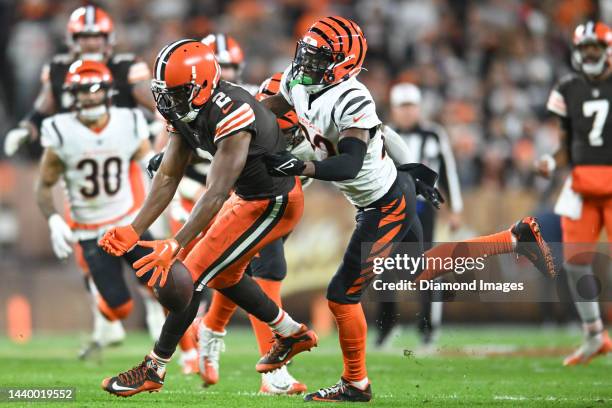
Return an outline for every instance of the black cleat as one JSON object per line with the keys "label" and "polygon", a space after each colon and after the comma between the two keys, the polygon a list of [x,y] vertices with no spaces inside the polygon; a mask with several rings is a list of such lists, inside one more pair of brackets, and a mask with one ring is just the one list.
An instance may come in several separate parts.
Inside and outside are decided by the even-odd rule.
{"label": "black cleat", "polygon": [[305,351],[310,351],[310,349],[317,346],[318,339],[316,333],[302,324],[300,331],[290,336],[285,337],[275,334],[274,343],[268,353],[261,358],[256,365],[256,371],[263,373],[269,372],[277,369],[287,364],[295,355]]}
{"label": "black cleat", "polygon": [[544,275],[551,278],[557,277],[557,272],[555,269],[553,257],[549,247],[543,238],[540,231],[540,227],[537,221],[534,217],[526,217],[512,225],[510,231],[517,240],[516,249],[516,253],[524,256]]}
{"label": "black cleat", "polygon": [[362,390],[352,385],[347,381],[342,378],[336,384],[330,387],[320,389],[316,392],[308,394],[303,398],[305,402],[315,401],[320,402],[369,402],[372,397],[371,385],[369,383],[365,390]]}
{"label": "black cleat", "polygon": [[156,392],[160,390],[164,383],[163,378],[166,375],[158,376],[158,365],[154,359],[147,355],[139,365],[116,376],[103,379],[101,386],[104,390],[114,395],[124,397],[128,397],[144,391],[152,392]]}

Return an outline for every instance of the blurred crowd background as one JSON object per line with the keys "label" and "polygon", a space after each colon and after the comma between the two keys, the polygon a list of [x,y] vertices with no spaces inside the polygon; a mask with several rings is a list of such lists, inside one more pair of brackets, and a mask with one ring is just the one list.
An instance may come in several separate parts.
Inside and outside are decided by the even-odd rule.
{"label": "blurred crowd background", "polygon": [[[258,84],[274,72],[284,69],[293,57],[296,40],[317,17],[337,14],[354,19],[362,27],[368,41],[368,53],[360,79],[368,86],[376,101],[380,117],[388,120],[389,88],[398,81],[412,81],[422,89],[424,116],[445,125],[452,141],[465,200],[464,229],[472,233],[487,233],[506,226],[518,217],[550,208],[560,180],[552,183],[535,177],[531,167],[537,156],[554,151],[557,145],[557,122],[546,112],[545,105],[550,90],[558,79],[570,70],[570,43],[573,27],[591,17],[612,23],[612,1],[568,0],[304,0],[111,0],[94,2],[108,10],[115,22],[118,52],[135,52],[151,65],[160,47],[179,38],[199,38],[216,31],[228,33],[238,40],[246,54],[244,82]],[[65,50],[65,27],[70,12],[85,2],[50,0],[0,0],[0,140],[29,111],[40,84],[39,77],[42,66],[55,53]],[[15,201],[32,200],[32,185],[21,181],[18,174],[35,174],[35,157],[23,152],[10,162],[0,155],[0,206],[1,242],[13,236],[12,253],[28,259],[33,251],[17,237],[23,236],[23,222],[37,223],[38,238],[46,250],[40,253],[52,260],[44,221],[33,205],[26,216],[15,217]],[[310,213],[312,223],[320,222],[332,241],[336,232],[323,222],[325,215]],[[348,222],[341,229],[351,228],[353,213],[339,196],[334,196],[338,206],[346,205]],[[334,272],[330,257],[321,257],[328,278]],[[317,196],[313,200],[324,206],[333,198]],[[308,243],[322,245],[319,230]],[[315,186],[315,192],[325,188]]]}

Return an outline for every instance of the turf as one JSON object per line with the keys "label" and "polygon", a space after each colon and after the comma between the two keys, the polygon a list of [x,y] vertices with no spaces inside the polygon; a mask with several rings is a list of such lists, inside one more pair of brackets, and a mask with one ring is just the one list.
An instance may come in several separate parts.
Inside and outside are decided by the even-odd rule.
{"label": "turf", "polygon": [[[609,358],[599,358],[586,367],[563,368],[560,363],[563,352],[579,342],[579,332],[566,330],[500,326],[484,328],[447,327],[442,334],[437,354],[427,356],[418,353],[416,339],[410,330],[395,338],[391,349],[385,352],[373,351],[368,352],[368,365],[375,398],[370,405],[384,407],[423,406],[427,407],[556,406],[598,407],[612,405],[612,388],[608,385],[612,362]],[[82,341],[82,336],[37,336],[26,344],[16,345],[0,337],[0,386],[76,387],[76,403],[32,403],[34,407],[53,406],[105,407],[115,405],[138,407],[186,406],[190,405],[228,407],[285,407],[302,406],[301,397],[258,396],[259,375],[253,370],[257,357],[254,339],[248,331],[236,327],[227,336],[227,350],[222,356],[221,383],[208,389],[202,388],[198,376],[182,376],[176,364],[172,364],[163,392],[137,395],[126,400],[105,394],[99,387],[100,379],[136,365],[152,345],[146,334],[132,333],[122,346],[104,351],[100,358],[85,362],[76,361],[75,355]],[[298,356],[289,370],[312,389],[333,384],[340,375],[341,359],[336,340],[334,336],[324,339],[315,351]],[[11,403],[6,406],[19,406],[23,404]]]}

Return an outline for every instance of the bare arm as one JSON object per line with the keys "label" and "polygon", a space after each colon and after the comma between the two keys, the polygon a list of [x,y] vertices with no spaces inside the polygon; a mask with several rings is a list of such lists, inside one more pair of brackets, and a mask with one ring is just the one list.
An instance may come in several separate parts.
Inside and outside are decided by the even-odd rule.
{"label": "bare arm", "polygon": [[267,98],[261,101],[262,105],[263,104],[269,109],[278,117],[282,116],[291,109],[291,106],[283,96],[280,93],[273,96]]}
{"label": "bare arm", "polygon": [[559,122],[559,146],[556,152],[552,155],[544,155],[537,160],[535,164],[535,169],[538,174],[544,177],[551,177],[554,170],[556,168],[565,166],[569,164],[568,143],[570,128],[570,124],[567,119],[561,118]]}
{"label": "bare arm", "polygon": [[171,201],[182,178],[186,167],[190,160],[192,154],[190,149],[179,134],[173,134],[159,169],[154,177],[150,191],[142,207],[132,225],[135,231],[140,235],[159,217]]}
{"label": "bare arm", "polygon": [[[41,89],[35,100],[33,110],[45,116],[48,116],[56,112],[56,107],[52,92],[50,81],[43,81]],[[39,137],[39,132],[38,125],[27,118],[25,118],[19,122],[18,126],[28,130],[30,139],[35,140]]]}
{"label": "bare arm", "polygon": [[184,247],[196,237],[212,220],[227,199],[246,162],[251,135],[248,131],[242,131],[220,141],[207,178],[207,189],[203,196],[199,199],[188,220],[175,237],[180,246]]}
{"label": "bare arm", "polygon": [[64,165],[58,155],[53,150],[46,148],[43,153],[40,164],[39,176],[36,183],[36,194],[38,207],[46,219],[57,212],[53,202],[52,189],[63,173],[65,169]]}
{"label": "bare arm", "polygon": [[142,141],[138,149],[134,154],[132,157],[133,162],[134,161],[139,161],[149,157],[152,150],[151,144],[149,140],[148,139]]}
{"label": "bare arm", "polygon": [[[363,163],[363,158],[355,157],[347,152],[339,151],[339,155],[333,156],[319,162],[317,163],[325,163],[326,166],[334,166],[338,170],[347,171],[346,179],[355,178]],[[369,130],[356,128],[347,128],[340,133],[338,145],[340,150],[340,144],[343,139],[354,139],[363,142],[365,145],[367,151],[367,145],[369,141]],[[314,161],[305,162],[306,167],[302,173],[304,176],[317,178],[315,174],[316,170]]]}

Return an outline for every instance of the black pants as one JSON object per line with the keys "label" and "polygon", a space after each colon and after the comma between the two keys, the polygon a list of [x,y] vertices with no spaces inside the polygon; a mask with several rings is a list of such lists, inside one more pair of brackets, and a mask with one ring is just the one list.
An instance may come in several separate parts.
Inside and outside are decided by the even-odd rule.
{"label": "black pants", "polygon": [[[131,270],[133,261],[134,262],[151,252],[151,249],[138,246],[138,245],[121,257],[116,257],[107,253],[98,246],[96,239],[78,241],[82,249],[84,258],[88,266],[92,278],[97,288],[100,295],[110,308],[114,308],[122,305],[131,300],[131,295],[124,277],[122,265],[125,261]],[[152,273],[150,272],[137,279],[143,284],[146,284]],[[153,240],[152,236],[146,231],[140,239],[147,240]]]}
{"label": "black pants", "polygon": [[[333,277],[328,287],[327,298],[332,301],[343,304],[354,304],[359,302],[362,295],[376,275],[372,271],[372,261],[367,259],[375,252],[386,252],[387,248],[380,243],[388,240],[390,245],[389,256],[395,254],[394,245],[401,242],[411,242],[422,244],[422,228],[419,220],[416,216],[416,194],[413,178],[404,172],[398,172],[398,176],[394,184],[384,196],[367,207],[358,209],[356,217],[356,226],[344,255],[342,263]],[[422,254],[422,246],[417,250]]]}

